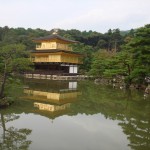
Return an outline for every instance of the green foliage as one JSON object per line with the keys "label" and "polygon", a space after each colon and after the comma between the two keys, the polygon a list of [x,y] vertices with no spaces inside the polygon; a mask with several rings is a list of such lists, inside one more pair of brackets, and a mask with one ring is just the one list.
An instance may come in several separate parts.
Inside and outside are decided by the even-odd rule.
{"label": "green foliage", "polygon": [[90,46],[85,46],[85,45],[81,43],[79,44],[73,45],[73,50],[76,52],[80,52],[83,56],[82,61],[83,59],[83,63],[80,67],[80,71],[83,73],[84,73],[88,72],[91,68],[92,59],[93,55],[92,57],[92,52],[93,48]]}
{"label": "green foliage", "polygon": [[129,51],[123,51],[116,53],[109,61],[109,66],[106,68],[105,69],[104,75],[108,76],[112,76],[121,75],[126,76],[130,75],[131,69],[131,53],[130,55]]}
{"label": "green foliage", "polygon": [[13,103],[16,102],[16,101],[18,98],[19,97],[22,95],[23,91],[23,84],[22,79],[21,81],[18,77],[17,80],[15,77],[11,76],[9,76],[7,80],[7,82],[5,88],[5,95],[7,95],[7,100],[9,103]]}
{"label": "green foliage", "polygon": [[28,70],[29,69],[29,65],[31,65],[31,62],[29,60],[29,54],[26,50],[25,52],[25,46],[21,44],[9,44],[11,45],[2,46],[0,49],[0,68],[1,68],[0,72],[3,73],[4,71],[4,70],[8,73],[16,72],[19,71],[19,72],[24,70]]}
{"label": "green foliage", "polygon": [[110,60],[113,56],[113,53],[107,52],[106,50],[103,50],[96,52],[93,59],[90,72],[89,73],[89,74],[97,76],[104,76],[105,70],[105,69],[110,67]]}
{"label": "green foliage", "polygon": [[32,130],[24,128],[18,129],[12,126],[11,125],[8,129],[6,126],[7,122],[13,121],[19,118],[19,116],[13,114],[5,115],[1,112],[0,115],[0,127],[2,128],[3,132],[0,137],[1,142],[0,143],[0,149],[5,150],[11,149],[18,150],[16,149],[23,150],[28,150],[29,146],[31,143],[31,141],[27,139],[27,136],[31,134]]}
{"label": "green foliage", "polygon": [[[147,26],[138,29],[133,34],[133,31],[129,33],[129,34],[126,39],[126,44],[122,46],[122,50],[111,57],[108,57],[109,53],[110,52],[105,52],[105,56],[103,52],[95,53],[90,72],[91,74],[99,76],[112,76],[121,75],[126,76],[126,77],[125,81],[129,84],[131,84],[131,81],[139,84],[144,83],[145,77],[150,76],[150,36],[149,38],[150,32],[150,25],[145,25]],[[113,32],[109,31],[109,35],[113,34],[111,33]]]}
{"label": "green foliage", "polygon": [[133,78],[138,80],[138,82],[143,82],[145,77],[148,76],[150,76],[150,36],[150,25],[145,25],[147,26],[138,29],[135,35],[135,36],[128,45],[129,45],[129,49],[130,49],[133,55],[132,59],[133,63],[133,69],[132,74],[131,74]]}
{"label": "green foliage", "polygon": [[109,29],[107,33],[104,34],[105,38],[105,43],[106,41],[105,47],[102,47],[108,50],[109,51],[116,51],[114,52],[119,51],[120,51],[120,47],[123,43],[123,38],[124,38],[121,34],[120,30],[119,29],[115,29],[113,30]]}
{"label": "green foliage", "polygon": [[29,54],[26,50],[25,52],[25,46],[21,44],[9,44],[11,45],[7,45],[0,47],[0,82],[0,98],[2,98],[4,97],[5,85],[6,82],[8,77],[13,73],[20,73],[30,69],[32,68],[30,67],[32,63],[31,62],[29,59]]}

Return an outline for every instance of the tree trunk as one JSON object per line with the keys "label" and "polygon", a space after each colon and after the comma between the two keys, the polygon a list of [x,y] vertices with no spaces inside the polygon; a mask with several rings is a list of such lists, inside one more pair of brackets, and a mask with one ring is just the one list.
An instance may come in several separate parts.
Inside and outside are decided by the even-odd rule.
{"label": "tree trunk", "polygon": [[108,46],[107,50],[108,52],[111,51],[111,40],[108,41]]}
{"label": "tree trunk", "polygon": [[131,69],[129,64],[127,64],[128,72],[129,77],[131,73]]}
{"label": "tree trunk", "polygon": [[6,132],[5,120],[3,114],[1,112],[1,120],[3,131],[3,141],[5,138],[5,130]]}
{"label": "tree trunk", "polygon": [[3,77],[2,84],[0,90],[0,98],[3,98],[4,96],[4,90],[7,77],[6,68],[6,63],[5,66]]}
{"label": "tree trunk", "polygon": [[126,89],[130,89],[129,88],[132,82],[132,79],[128,79],[128,81],[126,83]]}
{"label": "tree trunk", "polygon": [[114,47],[114,51],[116,54],[117,50],[117,40],[115,40],[114,45],[115,43]]}
{"label": "tree trunk", "polygon": [[3,98],[4,96],[4,90],[7,76],[5,72],[3,79],[0,91],[0,98]]}

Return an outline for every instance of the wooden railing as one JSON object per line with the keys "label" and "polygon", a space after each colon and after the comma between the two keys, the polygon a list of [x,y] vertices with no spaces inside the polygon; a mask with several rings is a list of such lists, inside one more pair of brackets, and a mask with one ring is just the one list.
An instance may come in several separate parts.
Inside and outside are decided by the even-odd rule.
{"label": "wooden railing", "polygon": [[64,71],[60,70],[35,70],[33,71],[27,71],[23,73],[26,74],[34,74],[47,75],[55,75],[68,76],[81,75],[78,73],[65,73]]}
{"label": "wooden railing", "polygon": [[31,61],[34,62],[53,62],[66,63],[82,64],[82,61],[78,58],[72,58],[60,56],[62,57],[58,58],[60,57],[52,58],[47,58],[49,57],[45,58],[31,58]]}

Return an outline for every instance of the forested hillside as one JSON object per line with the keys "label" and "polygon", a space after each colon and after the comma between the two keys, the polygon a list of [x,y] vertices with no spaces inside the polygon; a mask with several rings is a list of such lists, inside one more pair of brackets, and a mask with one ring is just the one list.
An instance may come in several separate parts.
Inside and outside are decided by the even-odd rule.
{"label": "forested hillside", "polygon": [[[104,34],[93,31],[80,31],[75,29],[69,30],[65,30],[59,29],[58,32],[58,34],[66,38],[76,40],[86,45],[92,46],[93,50],[98,51],[96,50],[102,49],[115,50],[113,49],[118,50],[120,49],[120,45],[123,44],[124,39],[127,35],[128,34],[132,34],[129,32],[133,32],[133,30],[129,31],[122,31],[122,33],[119,29],[115,29],[113,30],[109,29],[107,33]],[[35,29],[27,28],[29,29],[19,28],[10,28],[6,26],[4,27],[0,27],[0,45],[7,43],[13,44],[14,43],[21,43],[27,46],[27,49],[32,49],[34,48],[34,44],[32,41],[32,39],[52,34],[53,33],[53,29],[49,31],[40,29]]]}

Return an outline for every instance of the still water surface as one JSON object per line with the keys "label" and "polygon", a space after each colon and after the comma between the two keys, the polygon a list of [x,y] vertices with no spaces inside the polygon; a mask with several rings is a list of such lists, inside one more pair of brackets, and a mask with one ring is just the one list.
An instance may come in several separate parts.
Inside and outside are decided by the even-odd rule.
{"label": "still water surface", "polygon": [[150,150],[150,100],[143,100],[143,94],[137,91],[126,91],[118,89],[114,89],[110,86],[95,85],[95,84],[89,81],[72,82],[68,81],[63,81],[31,80],[24,80],[24,89],[16,103],[9,108],[4,110],[0,110],[1,115],[0,122],[0,149],[5,150],[78,150],[144,150]]}

